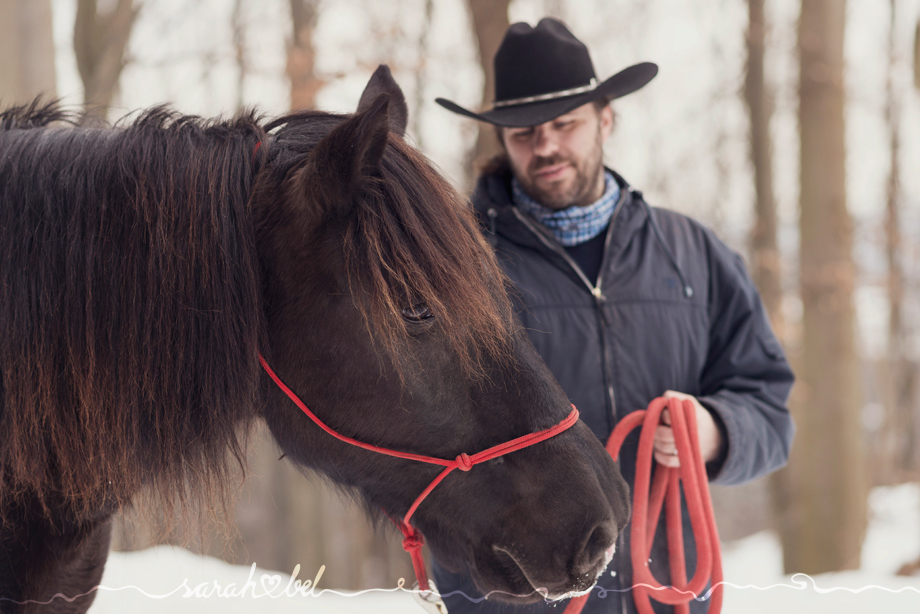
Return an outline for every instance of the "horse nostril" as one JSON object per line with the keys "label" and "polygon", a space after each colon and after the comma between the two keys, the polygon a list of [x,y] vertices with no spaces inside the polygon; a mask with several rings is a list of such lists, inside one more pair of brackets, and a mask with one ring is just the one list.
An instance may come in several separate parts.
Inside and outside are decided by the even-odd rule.
{"label": "horse nostril", "polygon": [[602,562],[610,562],[606,560],[611,555],[611,551],[617,537],[617,533],[614,522],[603,522],[597,526],[589,537],[585,545],[581,558],[583,568],[586,570]]}

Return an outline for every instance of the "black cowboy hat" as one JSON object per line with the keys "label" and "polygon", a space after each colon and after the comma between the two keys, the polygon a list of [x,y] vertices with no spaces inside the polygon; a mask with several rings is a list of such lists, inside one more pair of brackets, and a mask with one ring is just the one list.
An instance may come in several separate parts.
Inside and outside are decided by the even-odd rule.
{"label": "black cowboy hat", "polygon": [[533,126],[549,121],[582,105],[602,97],[610,100],[632,93],[647,84],[658,73],[657,65],[647,62],[628,67],[599,84],[597,80],[587,47],[572,34],[562,22],[552,18],[544,18],[534,27],[522,22],[510,25],[494,59],[496,97],[492,109],[481,113],[475,113],[443,98],[435,99],[438,104],[453,112],[504,127],[520,127]]}

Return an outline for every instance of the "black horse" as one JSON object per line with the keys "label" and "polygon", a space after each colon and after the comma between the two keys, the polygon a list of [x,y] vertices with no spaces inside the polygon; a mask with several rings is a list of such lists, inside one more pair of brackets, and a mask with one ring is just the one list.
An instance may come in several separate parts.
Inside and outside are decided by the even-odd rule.
{"label": "black horse", "polygon": [[[201,120],[156,107],[125,127],[79,127],[54,105],[19,107],[0,114],[0,612],[86,612],[108,556],[111,516],[144,490],[166,509],[215,504],[227,497],[230,464],[241,463],[245,434],[254,419],[265,419],[283,453],[296,464],[321,472],[367,502],[369,509],[400,517],[440,468],[353,448],[321,432],[271,383],[258,364],[260,351],[284,381],[329,425],[348,436],[385,447],[445,458],[473,452],[557,423],[570,412],[569,403],[515,321],[500,272],[466,205],[420,154],[403,141],[406,102],[384,66],[371,79],[355,115],[299,112],[265,124],[250,114],[228,121]],[[580,423],[552,440],[449,476],[419,508],[413,519],[441,560],[454,568],[469,567],[480,588],[520,602],[537,600],[536,587],[558,595],[591,587],[628,515],[627,489],[614,464],[588,428]]]}

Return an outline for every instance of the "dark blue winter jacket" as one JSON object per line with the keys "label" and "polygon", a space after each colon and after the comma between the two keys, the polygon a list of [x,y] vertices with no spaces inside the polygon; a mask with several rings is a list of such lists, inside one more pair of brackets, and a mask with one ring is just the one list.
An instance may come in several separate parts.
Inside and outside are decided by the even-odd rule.
{"label": "dark blue winter jacket", "polygon": [[[605,442],[618,420],[670,389],[694,395],[714,415],[727,443],[722,458],[706,467],[714,484],[741,484],[785,465],[795,430],[786,403],[793,381],[793,373],[768,323],[762,303],[741,258],[718,239],[713,232],[686,216],[650,206],[614,172],[622,192],[608,228],[598,280],[589,280],[551,234],[510,202],[510,173],[501,171],[481,178],[472,200],[504,270],[516,286],[520,317],[535,346],[594,434]],[[616,556],[592,593],[584,614],[636,612],[630,591],[629,526],[620,535]],[[477,604],[459,595],[445,598],[450,614],[485,613],[562,612],[563,606],[543,604],[514,608],[487,601]],[[479,595],[469,578],[449,573],[435,562],[434,571],[439,591]],[[651,556],[651,569],[658,580],[667,584],[668,569],[664,527],[660,525]],[[620,452],[620,468],[627,481],[633,486],[638,431],[633,431]],[[694,573],[695,549],[685,508],[685,538],[689,573]],[[691,612],[705,612],[709,602],[691,603]],[[657,612],[672,612],[671,608],[657,604]]]}

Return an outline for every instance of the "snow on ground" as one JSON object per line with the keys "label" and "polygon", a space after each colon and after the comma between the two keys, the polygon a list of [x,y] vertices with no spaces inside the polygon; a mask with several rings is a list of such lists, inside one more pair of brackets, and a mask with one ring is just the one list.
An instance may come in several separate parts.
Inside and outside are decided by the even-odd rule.
{"label": "snow on ground", "polygon": [[[920,577],[902,578],[893,574],[904,563],[916,559],[920,551],[920,483],[875,489],[870,496],[870,523],[859,571],[824,574],[812,578],[802,575],[782,576],[780,543],[772,533],[764,532],[724,545],[725,614],[813,614],[818,613],[851,614],[873,612],[892,614],[920,612]],[[137,553],[112,553],[91,614],[155,613],[186,614],[240,614],[265,611],[281,614],[423,613],[410,594],[395,587],[356,594],[325,590],[321,577],[313,593],[308,586],[298,593],[290,574],[233,566],[216,559],[198,556],[181,549],[163,546]],[[301,570],[296,579],[311,583],[318,570]],[[237,596],[246,587],[244,597]]]}

